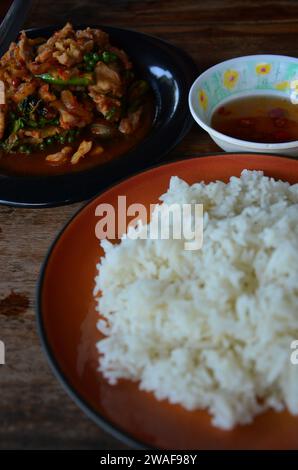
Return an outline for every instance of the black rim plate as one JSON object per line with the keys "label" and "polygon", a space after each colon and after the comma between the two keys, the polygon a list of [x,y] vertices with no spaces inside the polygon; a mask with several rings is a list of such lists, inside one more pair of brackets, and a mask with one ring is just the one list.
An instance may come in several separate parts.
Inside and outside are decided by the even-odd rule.
{"label": "black rim plate", "polygon": [[[106,187],[119,180],[145,168],[157,162],[176,145],[177,145],[190,129],[193,121],[188,109],[188,95],[189,89],[197,74],[197,68],[191,59],[181,50],[155,37],[129,30],[98,25],[90,25],[100,28],[109,33],[112,43],[121,46],[128,54],[138,69],[141,76],[148,80],[155,94],[156,106],[156,114],[153,127],[148,136],[136,147],[128,153],[104,166],[99,165],[90,170],[69,174],[46,176],[16,176],[0,173],[0,204],[22,207],[50,207],[62,205],[89,199]],[[62,26],[58,25],[48,27],[31,29],[26,31],[29,37],[49,36]],[[76,28],[84,29],[87,25],[75,25]]]}

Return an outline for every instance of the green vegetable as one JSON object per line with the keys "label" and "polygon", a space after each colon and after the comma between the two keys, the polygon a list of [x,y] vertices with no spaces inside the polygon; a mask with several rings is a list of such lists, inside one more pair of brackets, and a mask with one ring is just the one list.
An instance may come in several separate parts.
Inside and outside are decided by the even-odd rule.
{"label": "green vegetable", "polygon": [[45,145],[42,141],[42,143],[40,143],[38,147],[39,149],[39,150],[43,151],[45,149]]}
{"label": "green vegetable", "polygon": [[48,145],[52,145],[54,143],[54,139],[52,137],[48,137],[45,139],[45,143]]}
{"label": "green vegetable", "polygon": [[116,61],[118,57],[117,56],[117,55],[112,52],[106,51],[105,50],[102,54],[102,59],[104,63],[108,64],[108,63]]}
{"label": "green vegetable", "polygon": [[20,129],[24,128],[24,120],[23,118],[19,118],[15,120],[12,125],[12,134],[16,134]]}
{"label": "green vegetable", "polygon": [[75,140],[75,136],[71,135],[69,135],[67,140],[69,144],[70,143],[73,143]]}
{"label": "green vegetable", "polygon": [[74,77],[72,77],[66,80],[52,76],[50,73],[46,73],[42,74],[34,75],[38,78],[39,78],[47,83],[54,85],[67,86],[88,86],[92,81],[92,76],[89,74],[84,74],[80,76]]}
{"label": "green vegetable", "polygon": [[33,128],[37,128],[39,127],[38,122],[37,122],[33,120],[27,120],[26,123],[27,126]]}
{"label": "green vegetable", "polygon": [[43,128],[48,125],[59,125],[60,121],[59,118],[55,118],[51,120],[48,120],[43,117],[38,121],[37,126],[37,127],[42,128]]}
{"label": "green vegetable", "polygon": [[21,146],[20,144],[19,151],[22,153],[30,154],[32,152],[32,148],[29,145],[23,144]]}
{"label": "green vegetable", "polygon": [[91,58],[92,60],[92,53],[88,53],[84,55],[83,59],[85,62],[89,62],[90,60]]}
{"label": "green vegetable", "polygon": [[24,116],[29,116],[34,112],[36,111],[41,102],[37,97],[33,95],[28,95],[20,104],[19,102],[18,108],[21,113]]}
{"label": "green vegetable", "polygon": [[99,61],[100,59],[100,57],[98,53],[93,53],[92,56],[93,63],[94,61],[95,63]]}
{"label": "green vegetable", "polygon": [[59,134],[58,139],[61,144],[65,144],[66,140],[66,137],[64,135],[60,135]]}
{"label": "green vegetable", "polygon": [[105,118],[108,120],[112,120],[114,118],[117,111],[117,108],[116,107],[112,107],[105,115]]}
{"label": "green vegetable", "polygon": [[2,141],[2,147],[4,151],[8,153],[10,152],[18,145],[19,141],[17,135],[12,133],[9,136],[3,143]]}

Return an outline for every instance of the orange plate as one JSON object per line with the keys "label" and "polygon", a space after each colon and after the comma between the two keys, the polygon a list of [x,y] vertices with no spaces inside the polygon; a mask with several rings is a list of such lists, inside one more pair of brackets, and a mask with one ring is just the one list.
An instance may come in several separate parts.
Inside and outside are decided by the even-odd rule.
{"label": "orange plate", "polygon": [[227,181],[231,175],[238,176],[243,169],[262,169],[267,175],[294,183],[298,183],[298,161],[282,157],[248,154],[225,154],[225,155],[194,158],[162,165],[132,177],[107,190],[89,203],[71,220],[58,237],[50,250],[41,274],[38,295],[38,324],[43,344],[52,367],[67,390],[83,410],[101,426],[131,445],[167,449],[298,449],[298,419],[286,413],[268,412],[256,418],[252,425],[239,426],[232,431],[221,431],[211,425],[209,416],[205,411],[188,412],[179,406],[171,405],[166,401],[157,401],[152,394],[139,391],[137,384],[122,380],[117,386],[110,386],[97,371],[98,359],[95,344],[100,335],[96,328],[97,316],[92,292],[97,263],[102,252],[95,236],[95,225],[98,219],[95,215],[95,207],[101,203],[110,203],[116,207],[118,195],[127,195],[127,204],[138,202],[147,205],[157,202],[160,195],[166,191],[171,176],[176,175],[191,183],[203,180],[209,182],[217,179]]}

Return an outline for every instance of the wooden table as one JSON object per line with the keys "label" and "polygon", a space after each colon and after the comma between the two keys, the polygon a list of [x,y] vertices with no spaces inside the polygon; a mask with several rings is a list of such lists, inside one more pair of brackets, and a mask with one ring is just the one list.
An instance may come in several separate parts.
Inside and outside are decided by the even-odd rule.
{"label": "wooden table", "polygon": [[[17,209],[0,206],[0,339],[6,343],[6,365],[0,367],[0,449],[51,449],[125,449],[123,445],[90,422],[65,393],[51,372],[42,352],[36,329],[34,309],[35,286],[40,267],[50,242],[65,221],[79,208],[80,204],[50,209]],[[298,2],[294,0],[267,1],[251,0],[210,0],[206,1],[194,0],[155,1],[151,0],[111,0],[107,1],[89,0],[35,0],[26,27],[47,25],[72,20],[106,24],[130,28],[160,37],[186,50],[196,62],[201,71],[220,61],[242,55],[262,53],[297,55],[298,19]],[[206,134],[195,126],[182,143],[167,156],[166,160],[219,150]]]}

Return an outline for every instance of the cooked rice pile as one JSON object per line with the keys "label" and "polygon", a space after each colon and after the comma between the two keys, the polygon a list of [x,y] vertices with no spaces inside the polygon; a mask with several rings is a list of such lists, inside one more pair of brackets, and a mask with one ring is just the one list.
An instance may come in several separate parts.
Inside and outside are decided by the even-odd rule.
{"label": "cooked rice pile", "polygon": [[291,342],[298,337],[298,184],[292,185],[263,176],[262,172],[244,170],[240,178],[232,177],[227,185],[222,182],[189,185],[177,177],[172,177],[168,192],[160,198],[164,203],[204,203],[204,247],[197,251],[185,251],[184,240],[133,240],[126,238],[117,246],[103,240],[105,256],[98,265],[101,274],[96,278],[95,294],[98,300],[98,310],[104,318],[99,321],[98,328],[107,336],[97,344],[100,355],[100,370],[112,385],[122,378],[139,381],[140,389],[154,392],[157,399],[167,399],[172,403],[180,404],[188,410],[205,409],[211,414],[213,426],[231,430],[237,423],[250,423],[255,415],[269,408],[280,410],[286,408],[293,414],[298,414],[298,367],[291,363]]}

